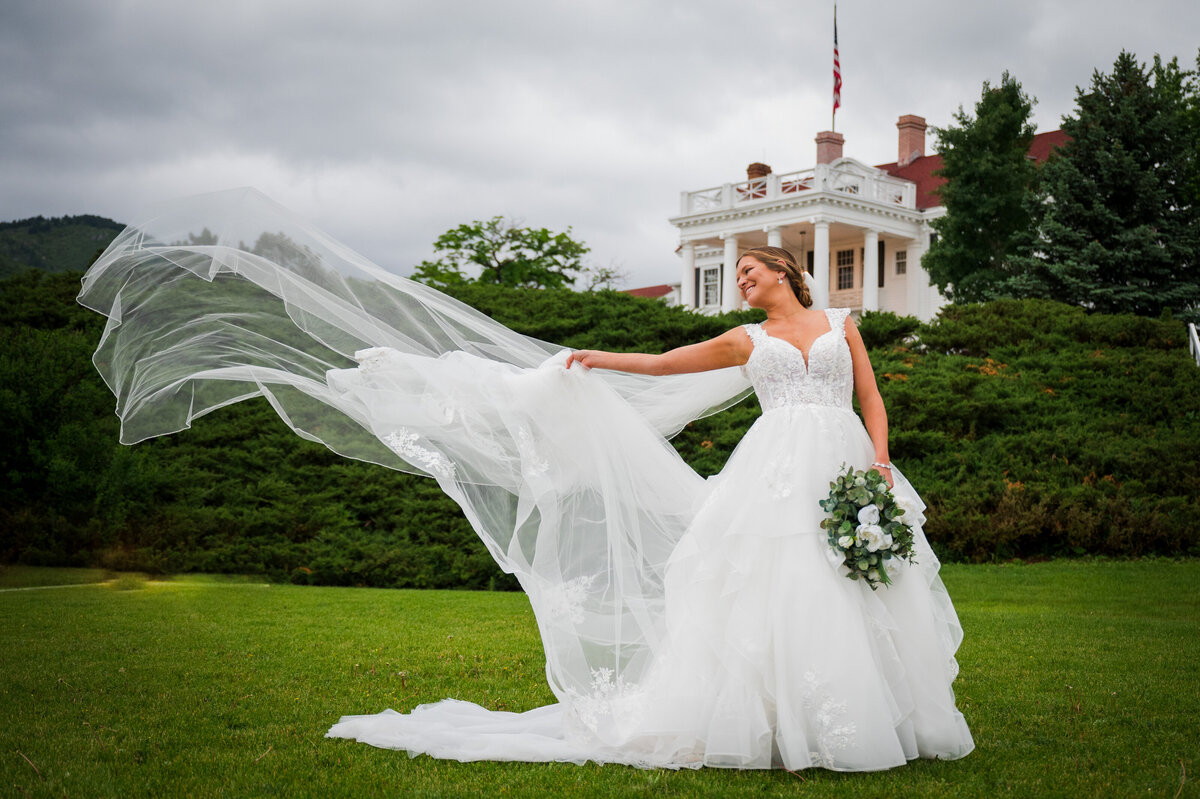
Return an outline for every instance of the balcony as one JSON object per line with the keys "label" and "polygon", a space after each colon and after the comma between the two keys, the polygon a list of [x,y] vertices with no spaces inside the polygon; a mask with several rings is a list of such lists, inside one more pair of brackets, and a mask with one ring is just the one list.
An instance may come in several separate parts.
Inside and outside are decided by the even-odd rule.
{"label": "balcony", "polygon": [[808,170],[766,176],[696,191],[682,191],[680,216],[690,216],[768,204],[784,199],[838,192],[885,206],[915,210],[915,184],[892,177],[881,171],[852,162],[842,162],[838,165],[820,165]]}

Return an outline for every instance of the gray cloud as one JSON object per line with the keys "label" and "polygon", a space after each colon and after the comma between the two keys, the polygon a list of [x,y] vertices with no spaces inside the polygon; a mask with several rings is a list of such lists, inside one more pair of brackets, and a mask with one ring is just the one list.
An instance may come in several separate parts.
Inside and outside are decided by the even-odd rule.
{"label": "gray cloud", "polygon": [[[441,231],[463,221],[505,213],[537,226],[571,227],[593,250],[594,261],[628,268],[634,285],[672,280],[677,269],[674,232],[665,219],[677,211],[678,192],[738,179],[748,161],[764,160],[782,171],[808,167],[814,158],[813,135],[829,125],[832,20],[830,4],[756,0],[517,2],[232,2],[58,0],[4,4],[0,21],[0,220],[41,214],[96,213],[127,220],[147,201],[240,185],[255,185],[390,269],[407,274]],[[1200,9],[1177,3],[1070,2],[975,4],[922,0],[902,5],[849,1],[838,6],[844,85],[838,128],[847,138],[847,153],[873,164],[895,159],[895,118],[920,113],[935,125],[948,123],[959,106],[973,107],[983,80],[997,81],[1007,69],[1039,100],[1035,116],[1041,129],[1053,129],[1096,68],[1107,69],[1123,46],[1147,61],[1155,52],[1195,62]]]}

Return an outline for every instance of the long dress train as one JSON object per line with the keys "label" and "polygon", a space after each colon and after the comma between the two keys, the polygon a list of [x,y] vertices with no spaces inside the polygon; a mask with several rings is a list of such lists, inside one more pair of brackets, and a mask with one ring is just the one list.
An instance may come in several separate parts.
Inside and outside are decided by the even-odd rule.
{"label": "long dress train", "polygon": [[[546,651],[548,681],[559,703],[520,714],[494,712],[452,699],[400,713],[344,717],[328,735],[461,760],[597,761],[672,767],[709,765],[864,770],[890,767],[915,757],[961,758],[974,746],[951,692],[961,628],[918,523],[916,564],[902,567],[891,587],[874,592],[840,576],[826,551],[817,502],[843,463],[862,468],[873,459],[869,438],[850,406],[851,379],[841,311],[829,310],[830,328],[808,355],[750,325],[753,355],[744,369],[660,378],[563,368],[565,350],[517,334],[431,289],[385,272],[251,190],[240,190],[166,204],[122,233],[86,274],[79,301],[110,317],[94,362],[116,395],[125,443],[181,430],[202,414],[240,399],[263,395],[295,431],[346,456],[432,477],[456,501],[502,568],[515,574],[529,597]],[[752,382],[765,410],[718,476],[704,481],[683,462],[665,439],[688,421],[741,399]],[[895,492],[920,519],[921,500],[897,471]]]}

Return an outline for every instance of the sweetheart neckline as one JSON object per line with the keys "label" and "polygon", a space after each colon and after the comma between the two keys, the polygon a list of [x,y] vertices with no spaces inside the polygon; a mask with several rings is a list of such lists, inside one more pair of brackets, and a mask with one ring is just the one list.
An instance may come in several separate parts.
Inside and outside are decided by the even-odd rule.
{"label": "sweetheart neckline", "polygon": [[814,347],[824,337],[831,334],[835,331],[835,325],[826,308],[825,314],[829,329],[816,337],[810,342],[807,353],[800,347],[789,340],[784,338],[775,336],[769,333],[763,328],[762,323],[759,323],[759,328],[765,337],[782,342],[801,354],[804,365],[806,374],[809,373],[810,365],[810,357]]}

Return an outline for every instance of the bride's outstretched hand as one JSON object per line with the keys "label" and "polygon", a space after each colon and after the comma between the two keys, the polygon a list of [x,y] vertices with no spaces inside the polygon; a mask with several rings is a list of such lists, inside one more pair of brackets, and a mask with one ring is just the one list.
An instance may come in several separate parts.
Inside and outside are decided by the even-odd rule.
{"label": "bride's outstretched hand", "polygon": [[609,354],[602,351],[586,350],[578,350],[569,354],[566,363],[566,368],[570,368],[574,364],[578,364],[585,368],[603,368],[602,364],[604,356]]}

